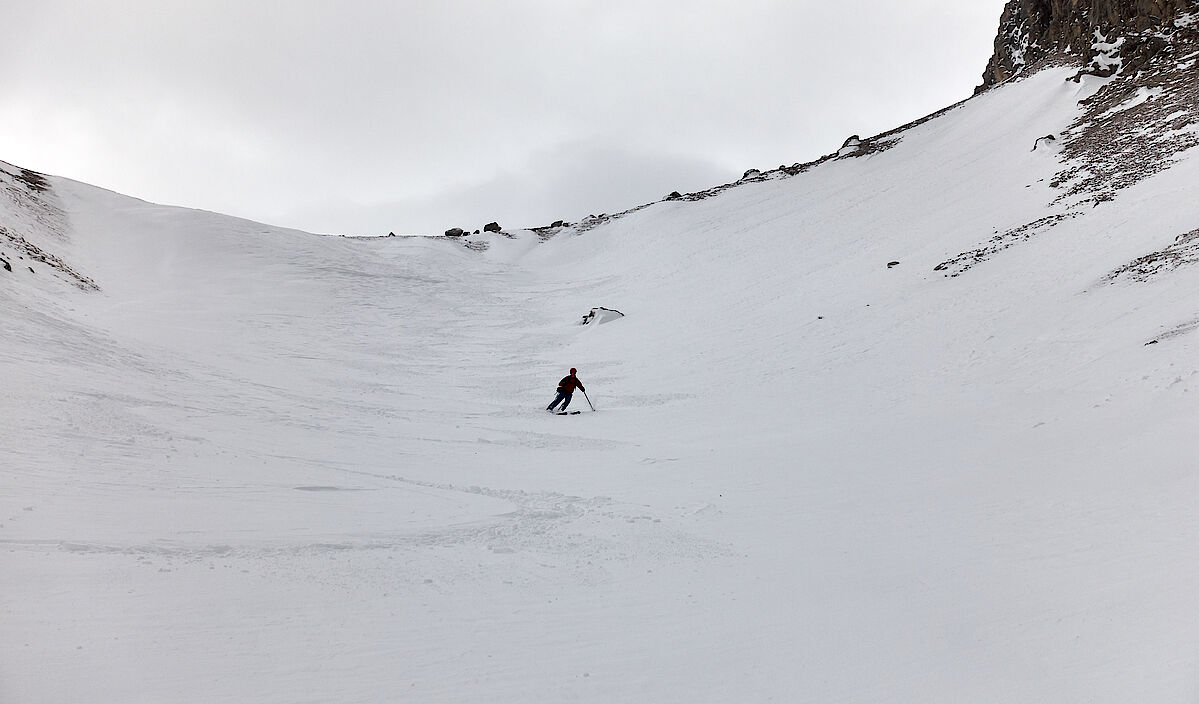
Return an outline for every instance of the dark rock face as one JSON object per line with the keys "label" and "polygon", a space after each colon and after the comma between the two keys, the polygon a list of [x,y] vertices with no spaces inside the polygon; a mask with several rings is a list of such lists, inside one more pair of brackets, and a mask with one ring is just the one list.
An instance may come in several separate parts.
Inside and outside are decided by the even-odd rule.
{"label": "dark rock face", "polygon": [[502,231],[501,226],[496,222],[491,222],[484,227],[484,232],[495,232],[497,233]]}
{"label": "dark rock face", "polygon": [[443,236],[450,237],[462,237],[465,233],[463,229],[455,227],[445,231]]}
{"label": "dark rock face", "polygon": [[1100,75],[1110,75],[1118,70],[1133,70],[1157,53],[1168,41],[1168,35],[1190,23],[1189,15],[1199,9],[1196,0],[1011,0],[1004,9],[995,43],[995,52],[986,69],[979,92],[1022,73],[1027,68],[1053,61],[1065,63],[1078,62],[1086,71]]}

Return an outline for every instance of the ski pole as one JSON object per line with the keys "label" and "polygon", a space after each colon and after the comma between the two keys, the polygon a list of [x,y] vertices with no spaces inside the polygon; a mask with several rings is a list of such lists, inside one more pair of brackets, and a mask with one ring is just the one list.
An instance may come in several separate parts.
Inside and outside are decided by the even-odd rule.
{"label": "ski pole", "polygon": [[589,397],[584,388],[583,392],[586,400],[587,400],[590,407],[593,412],[596,410],[594,406],[590,401]]}

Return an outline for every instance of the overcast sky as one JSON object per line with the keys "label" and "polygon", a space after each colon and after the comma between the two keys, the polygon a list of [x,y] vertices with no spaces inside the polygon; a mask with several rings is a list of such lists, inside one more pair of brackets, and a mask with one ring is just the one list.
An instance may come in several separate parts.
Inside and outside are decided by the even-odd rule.
{"label": "overcast sky", "polygon": [[1004,0],[897,0],[853,3],[800,0],[110,0],[0,0],[0,160],[94,184],[156,202],[202,208],[311,231],[350,234],[437,233],[456,225],[473,230],[494,219],[511,229],[617,210],[736,179],[746,170],[812,160],[837,149],[847,135],[880,133],[971,95],[990,55]]}

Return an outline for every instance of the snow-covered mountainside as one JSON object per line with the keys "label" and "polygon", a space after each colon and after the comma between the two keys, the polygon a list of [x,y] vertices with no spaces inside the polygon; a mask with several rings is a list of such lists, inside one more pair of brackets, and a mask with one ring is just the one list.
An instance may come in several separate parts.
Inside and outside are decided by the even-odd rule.
{"label": "snow-covered mountainside", "polygon": [[[149,203],[3,164],[0,169],[0,380],[0,575],[0,702],[329,702],[1194,701],[1199,480],[1192,446],[1199,408],[1199,165],[1185,92],[1195,89],[1185,54],[1175,70],[1099,77],[1062,65],[1029,72],[917,124],[848,146],[822,162],[749,175],[739,183],[567,227],[456,238],[334,239]],[[577,417],[546,414],[557,381],[574,365],[597,412],[576,393]],[[601,306],[625,314],[582,326],[580,317]]]}

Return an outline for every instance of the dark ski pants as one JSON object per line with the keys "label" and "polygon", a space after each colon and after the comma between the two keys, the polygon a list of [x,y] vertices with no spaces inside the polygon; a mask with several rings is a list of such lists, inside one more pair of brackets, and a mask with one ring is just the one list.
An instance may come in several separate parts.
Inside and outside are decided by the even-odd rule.
{"label": "dark ski pants", "polygon": [[553,411],[560,402],[562,403],[560,410],[564,412],[572,400],[572,393],[564,392],[559,392],[555,399],[547,408],[547,410]]}

